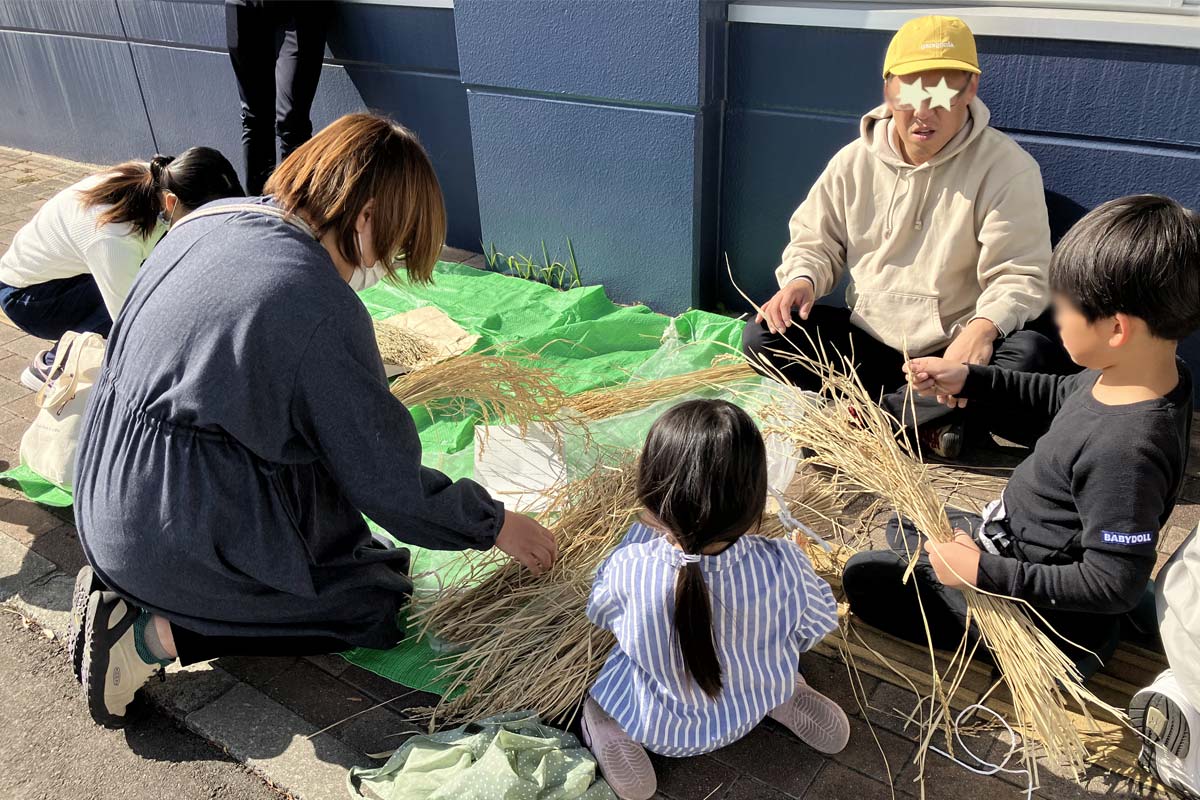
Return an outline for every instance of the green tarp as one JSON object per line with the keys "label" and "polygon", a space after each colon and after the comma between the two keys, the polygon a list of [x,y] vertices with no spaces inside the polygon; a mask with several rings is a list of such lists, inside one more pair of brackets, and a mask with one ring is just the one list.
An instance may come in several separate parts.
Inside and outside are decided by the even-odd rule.
{"label": "green tarp", "polygon": [[[481,337],[476,349],[497,345],[517,346],[539,354],[539,365],[554,372],[556,384],[568,395],[640,377],[656,378],[707,368],[715,357],[735,352],[740,345],[743,322],[700,311],[690,311],[673,319],[640,306],[619,307],[606,296],[602,287],[585,287],[562,292],[540,284],[455,264],[441,263],[432,286],[378,284],[360,295],[374,318],[382,318],[428,305],[438,306],[465,329]],[[478,417],[432,415],[419,408],[413,410],[424,450],[424,462],[456,478],[473,476],[473,433]],[[409,641],[390,651],[355,650],[344,655],[354,663],[410,687],[439,692],[445,688],[436,681],[435,654],[425,641]],[[70,506],[71,496],[22,467],[0,474],[0,479],[19,486],[32,500],[49,505]],[[433,590],[438,585],[431,572],[445,573],[462,555],[414,548],[412,570],[418,592]]]}

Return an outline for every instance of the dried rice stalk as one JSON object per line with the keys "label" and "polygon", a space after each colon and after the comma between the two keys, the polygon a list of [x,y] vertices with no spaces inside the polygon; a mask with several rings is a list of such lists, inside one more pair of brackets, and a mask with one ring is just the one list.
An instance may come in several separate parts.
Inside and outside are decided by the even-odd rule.
{"label": "dried rice stalk", "polygon": [[507,421],[517,423],[523,431],[526,424],[534,419],[546,419],[561,407],[565,396],[553,382],[551,372],[533,365],[534,356],[523,355],[519,358],[487,351],[462,355],[422,367],[406,374],[393,381],[391,392],[408,407],[423,405],[432,412],[456,414],[478,411],[483,425],[492,425]]}
{"label": "dried rice stalk", "polygon": [[[781,355],[807,367],[821,378],[828,404],[824,409],[800,414],[792,403],[780,403],[768,413],[776,421],[768,428],[815,453],[815,460],[831,468],[858,488],[886,499],[898,515],[911,519],[924,535],[943,542],[954,539],[944,507],[932,485],[929,468],[915,458],[905,438],[896,434],[896,422],[874,403],[855,375],[850,359],[811,358],[789,352]],[[1017,723],[1041,742],[1049,758],[1068,767],[1080,780],[1090,755],[1066,708],[1076,705],[1094,727],[1091,709],[1099,709],[1121,720],[1124,713],[1104,702],[1083,685],[1075,666],[1034,622],[1027,604],[967,587],[969,613],[999,665],[1003,681],[1011,695]],[[930,715],[918,754],[922,776],[927,749],[938,727],[949,733],[952,697],[962,681],[971,658],[965,639],[943,674],[930,647],[933,692]],[[1037,762],[1027,741],[1022,756],[1036,780]]]}
{"label": "dried rice stalk", "polygon": [[603,419],[646,407],[656,402],[678,396],[703,387],[713,387],[755,377],[753,370],[743,362],[720,364],[704,369],[660,379],[635,381],[617,386],[596,389],[573,396],[566,402],[568,406],[592,419]]}
{"label": "dried rice stalk", "polygon": [[393,325],[383,324],[377,321],[374,324],[375,336],[381,357],[384,362],[411,369],[434,358],[438,354],[438,350],[430,340],[413,331]]}
{"label": "dried rice stalk", "polygon": [[[615,641],[609,632],[593,628],[585,612],[596,568],[624,536],[640,508],[635,494],[635,462],[628,453],[619,467],[601,467],[589,477],[560,487],[539,519],[557,533],[561,556],[553,569],[537,578],[501,553],[475,561],[475,576],[427,601],[417,601],[413,617],[422,628],[466,649],[446,660],[443,674],[452,678],[453,689],[464,689],[463,694],[444,700],[429,713],[430,725],[460,722],[514,709],[532,709],[546,720],[569,720],[597,676]],[[835,524],[840,515],[841,487],[816,480],[793,505],[793,514],[815,529]],[[774,516],[766,516],[760,533],[770,536],[791,535]]]}

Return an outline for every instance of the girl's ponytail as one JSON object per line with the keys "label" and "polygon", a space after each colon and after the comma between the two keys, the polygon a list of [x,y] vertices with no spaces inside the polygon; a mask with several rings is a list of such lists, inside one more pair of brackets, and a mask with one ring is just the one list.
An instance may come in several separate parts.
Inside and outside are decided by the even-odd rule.
{"label": "girl's ponytail", "polygon": [[695,400],[679,404],[662,415],[650,429],[639,463],[637,492],[641,503],[682,549],[684,564],[677,572],[674,596],[674,638],[687,673],[709,698],[718,696],[723,686],[723,674],[717,651],[710,595],[700,564],[702,552],[728,546],[759,524],[765,506],[767,489],[765,444],[753,420],[743,410],[727,402],[715,400]]}
{"label": "girl's ponytail", "polygon": [[173,158],[156,155],[149,164],[138,162],[128,162],[115,166],[100,183],[80,193],[84,207],[109,206],[98,218],[98,225],[117,223],[129,223],[141,237],[148,237],[155,228],[162,206],[161,190],[159,181],[163,171]]}
{"label": "girl's ponytail", "polygon": [[675,589],[675,610],[673,622],[679,647],[686,670],[708,697],[714,698],[721,692],[723,673],[717,655],[712,626],[710,597],[700,566],[696,561],[689,561],[678,570]]}

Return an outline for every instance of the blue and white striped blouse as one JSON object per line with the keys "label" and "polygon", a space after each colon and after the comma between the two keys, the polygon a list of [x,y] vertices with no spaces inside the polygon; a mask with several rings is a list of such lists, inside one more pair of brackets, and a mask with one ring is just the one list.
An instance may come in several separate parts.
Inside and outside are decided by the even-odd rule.
{"label": "blue and white striped blouse", "polygon": [[683,553],[649,526],[634,524],[622,543],[597,571],[587,611],[593,623],[612,632],[618,639],[590,695],[635,740],[659,755],[681,757],[710,752],[740,739],[794,693],[800,654],[837,627],[837,606],[829,585],[816,575],[806,555],[792,541],[747,535],[719,554],[701,558],[700,565],[710,596],[717,653],[723,672],[723,689],[715,699],[709,698],[688,675],[674,641],[673,614],[677,570],[684,566]]}

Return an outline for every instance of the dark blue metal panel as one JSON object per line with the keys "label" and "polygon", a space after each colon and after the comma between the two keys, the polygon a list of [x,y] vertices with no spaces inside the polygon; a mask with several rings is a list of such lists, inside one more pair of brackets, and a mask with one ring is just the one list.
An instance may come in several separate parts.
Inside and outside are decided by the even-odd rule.
{"label": "dark blue metal panel", "polygon": [[77,0],[0,0],[0,28],[12,28],[39,31],[121,37],[122,30],[113,0],[91,0],[84,2]]}
{"label": "dark blue metal panel", "polygon": [[97,163],[110,163],[134,157],[146,158],[153,153],[153,143],[127,45],[121,42],[73,37],[0,31],[0,142],[6,145]]}
{"label": "dark blue metal panel", "polygon": [[983,81],[981,92],[1000,125],[1009,129],[1076,136],[1101,137],[1126,142],[1183,144],[1200,148],[1200,49],[1190,49],[1043,40],[985,38],[980,40]]}
{"label": "dark blue metal panel", "polygon": [[222,49],[226,47],[225,26],[225,12],[223,0],[116,0],[127,35],[132,41],[168,43]]}
{"label": "dark blue metal panel", "polygon": [[700,6],[712,0],[619,0],[610,3],[592,0],[457,0],[455,10],[462,77],[466,84],[678,107],[697,107],[703,93],[697,69],[700,62]]}
{"label": "dark blue metal panel", "polygon": [[[857,135],[857,119],[825,117],[749,109],[731,109],[726,118],[724,152],[721,227],[721,245],[728,255],[737,284],[759,304],[776,291],[774,273],[789,237],[787,222],[831,157]],[[726,272],[720,272],[716,295],[725,308],[742,311],[749,307],[737,293]]]}
{"label": "dark blue metal panel", "polygon": [[457,74],[459,69],[453,10],[386,6],[357,3],[338,3],[329,38],[329,49],[335,59],[381,64],[403,70]]}
{"label": "dark blue metal panel", "polygon": [[486,238],[507,252],[540,253],[540,241],[545,240],[552,254],[565,255],[566,237],[572,237],[585,283],[603,283],[612,297],[624,302],[642,301],[664,310],[678,311],[692,303],[696,212],[695,156],[699,123],[695,114],[601,106],[578,102],[550,101],[473,91],[468,94],[479,192],[480,213]]}
{"label": "dark blue metal panel", "polygon": [[346,77],[343,90],[329,86],[330,95],[354,92],[366,107],[388,115],[417,133],[432,159],[442,185],[448,214],[448,241],[452,246],[475,251],[480,249],[480,220],[467,93],[456,75],[423,74],[347,64],[342,72]]}

